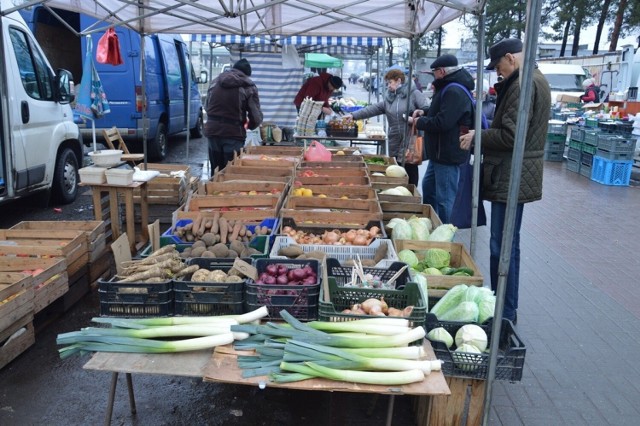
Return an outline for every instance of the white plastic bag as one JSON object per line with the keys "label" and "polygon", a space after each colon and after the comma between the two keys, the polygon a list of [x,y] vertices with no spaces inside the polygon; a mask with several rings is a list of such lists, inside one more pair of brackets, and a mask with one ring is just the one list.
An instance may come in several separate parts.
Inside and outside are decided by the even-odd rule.
{"label": "white plastic bag", "polygon": [[260,131],[259,127],[253,130],[247,130],[246,134],[245,145],[246,146],[261,146],[262,144],[262,140],[260,135]]}

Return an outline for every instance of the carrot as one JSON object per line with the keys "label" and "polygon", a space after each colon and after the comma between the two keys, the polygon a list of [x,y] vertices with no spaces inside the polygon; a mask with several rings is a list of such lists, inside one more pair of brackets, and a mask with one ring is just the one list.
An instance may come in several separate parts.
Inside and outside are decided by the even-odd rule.
{"label": "carrot", "polygon": [[197,236],[200,237],[206,232],[206,227],[207,219],[205,218],[203,218],[200,223],[200,227],[196,230]]}
{"label": "carrot", "polygon": [[220,242],[224,244],[226,244],[227,240],[228,228],[228,223],[226,219],[227,218],[221,217],[219,220],[219,226]]}
{"label": "carrot", "polygon": [[215,211],[214,214],[212,221],[211,231],[214,235],[219,233],[219,228],[220,212]]}
{"label": "carrot", "polygon": [[236,221],[232,230],[232,232],[229,239],[230,241],[234,241],[237,240],[241,229],[243,225],[241,221],[237,220],[239,221]]}
{"label": "carrot", "polygon": [[194,234],[197,233],[200,228],[202,217],[200,213],[199,212],[194,220],[193,219],[192,226],[192,231]]}
{"label": "carrot", "polygon": [[238,235],[241,237],[244,237],[246,235],[247,229],[246,225],[242,224]]}

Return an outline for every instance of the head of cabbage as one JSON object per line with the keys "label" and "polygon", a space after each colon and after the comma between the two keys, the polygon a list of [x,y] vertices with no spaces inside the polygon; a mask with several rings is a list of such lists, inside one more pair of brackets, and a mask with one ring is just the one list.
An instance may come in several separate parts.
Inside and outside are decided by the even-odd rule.
{"label": "head of cabbage", "polygon": [[411,267],[411,268],[415,268],[419,263],[419,261],[415,253],[411,250],[407,249],[402,249],[398,254],[400,261],[405,263]]}
{"label": "head of cabbage", "polygon": [[425,263],[430,267],[439,269],[450,266],[451,255],[449,251],[443,249],[435,248],[431,248],[426,251],[424,259]]}
{"label": "head of cabbage", "polygon": [[395,223],[392,230],[392,240],[412,240],[412,227],[406,220],[400,220]]}

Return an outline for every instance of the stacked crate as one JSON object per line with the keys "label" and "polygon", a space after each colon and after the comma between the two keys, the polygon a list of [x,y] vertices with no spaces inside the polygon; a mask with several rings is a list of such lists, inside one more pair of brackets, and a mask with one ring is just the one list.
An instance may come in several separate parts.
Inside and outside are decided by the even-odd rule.
{"label": "stacked crate", "polygon": [[581,127],[576,126],[571,129],[570,133],[569,146],[567,153],[567,158],[566,169],[574,172],[579,173],[581,164],[582,152],[584,144],[584,136],[586,131]]}
{"label": "stacked crate", "polygon": [[625,186],[629,185],[631,171],[633,164],[633,159],[635,151],[636,141],[628,132],[628,126],[620,126],[618,122],[609,122],[602,126],[602,130],[597,135],[597,142],[594,148],[593,165],[590,176],[591,179],[601,184],[619,186]]}
{"label": "stacked crate", "polygon": [[561,162],[563,160],[566,138],[566,123],[556,120],[549,120],[548,131],[544,150],[545,154],[543,158],[547,161]]}

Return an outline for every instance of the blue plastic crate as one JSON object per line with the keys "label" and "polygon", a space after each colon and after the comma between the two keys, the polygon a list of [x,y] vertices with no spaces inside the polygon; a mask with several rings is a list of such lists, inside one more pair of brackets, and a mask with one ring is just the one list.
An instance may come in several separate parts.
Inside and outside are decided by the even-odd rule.
{"label": "blue plastic crate", "polygon": [[633,161],[621,161],[609,160],[605,158],[594,155],[592,169],[591,180],[602,184],[616,186],[627,186],[629,185],[631,173],[633,165]]}

